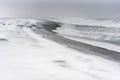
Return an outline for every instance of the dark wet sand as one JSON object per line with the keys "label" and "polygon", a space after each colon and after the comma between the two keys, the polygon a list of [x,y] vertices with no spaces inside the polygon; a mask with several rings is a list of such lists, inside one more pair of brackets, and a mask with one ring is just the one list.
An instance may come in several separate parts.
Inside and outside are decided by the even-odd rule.
{"label": "dark wet sand", "polygon": [[62,44],[70,48],[75,49],[86,54],[99,56],[107,59],[115,61],[120,62],[120,52],[118,52],[114,51],[99,47],[91,45],[76,41],[65,38],[54,33],[45,29],[46,28],[40,28],[44,26],[41,25],[41,23],[38,23],[36,28],[32,30],[34,31],[34,32],[43,36],[44,36],[44,38],[54,41],[60,44]]}

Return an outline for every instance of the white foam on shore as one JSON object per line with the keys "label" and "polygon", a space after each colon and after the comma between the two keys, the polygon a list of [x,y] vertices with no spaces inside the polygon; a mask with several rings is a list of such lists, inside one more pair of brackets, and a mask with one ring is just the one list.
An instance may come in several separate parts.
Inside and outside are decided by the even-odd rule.
{"label": "white foam on shore", "polygon": [[111,20],[99,20],[91,19],[77,18],[58,18],[56,19],[48,19],[51,20],[56,21],[64,23],[71,24],[84,25],[94,26],[99,27],[99,26],[108,27],[120,27],[120,21],[116,21],[118,22]]}
{"label": "white foam on shore", "polygon": [[[95,46],[101,47],[106,49],[115,51],[120,52],[120,46],[113,43],[109,43],[111,40],[111,42],[115,42],[116,40],[116,44],[118,42],[120,38],[118,37],[120,36],[119,33],[115,32],[117,31],[106,32],[110,30],[109,29],[106,31],[98,31],[97,28],[98,26],[100,30],[100,26],[108,27],[120,27],[120,22],[116,22],[108,20],[102,20],[104,21],[98,20],[83,19],[81,18],[59,18],[57,19],[52,19],[55,21],[66,23],[68,23],[61,26],[63,27],[60,27],[55,30],[53,30],[53,31],[66,38],[67,38],[77,41],[88,44]],[[89,30],[85,30],[85,27],[83,31],[78,28],[77,28],[74,26],[70,24],[86,25],[91,26],[96,26],[96,30],[92,30],[92,27],[91,30],[87,29]],[[83,39],[83,38],[87,38],[87,39]],[[104,42],[100,42],[100,40],[102,41]],[[90,40],[87,40],[88,38]],[[120,28],[116,28],[118,29]],[[107,42],[108,40],[108,44]]]}
{"label": "white foam on shore", "polygon": [[120,46],[118,45],[117,45],[110,43],[102,42],[90,40],[84,39],[73,37],[68,36],[64,35],[60,35],[62,36],[69,39],[77,41],[88,44],[99,47],[103,48],[114,51],[119,52],[120,52]]}

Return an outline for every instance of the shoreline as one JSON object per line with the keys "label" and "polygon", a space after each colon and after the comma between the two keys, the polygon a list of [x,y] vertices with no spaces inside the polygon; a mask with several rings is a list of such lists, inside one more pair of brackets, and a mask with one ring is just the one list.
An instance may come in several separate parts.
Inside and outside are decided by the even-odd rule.
{"label": "shoreline", "polygon": [[38,22],[37,25],[38,26],[34,28],[36,29],[33,29],[34,32],[41,35],[45,38],[53,41],[60,44],[65,45],[65,46],[76,50],[84,53],[90,55],[100,56],[100,57],[114,61],[120,62],[120,52],[114,51],[99,47],[91,45],[77,41],[71,40],[63,37],[54,33],[43,28],[39,29],[38,29],[41,25],[42,24]]}

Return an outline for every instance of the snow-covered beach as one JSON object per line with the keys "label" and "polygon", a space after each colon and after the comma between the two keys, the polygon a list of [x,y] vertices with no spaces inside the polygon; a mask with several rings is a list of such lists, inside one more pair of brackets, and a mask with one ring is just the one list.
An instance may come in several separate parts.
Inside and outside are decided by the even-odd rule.
{"label": "snow-covered beach", "polygon": [[[39,20],[24,19],[4,18],[5,19],[0,19],[0,79],[3,80],[120,80],[120,66],[119,62],[105,58],[101,56],[93,55],[85,53],[82,52],[84,51],[79,51],[75,49],[71,48],[70,48],[68,43],[64,44],[66,42],[61,43],[61,39],[62,40],[60,36],[53,33],[47,32],[47,31],[43,29],[37,30],[42,32],[36,32],[35,27],[35,26],[38,22],[42,22]],[[54,36],[51,35],[55,35],[57,39],[56,40],[58,41],[55,41]],[[48,34],[50,35],[52,36],[48,36]],[[101,47],[103,46],[98,46]]]}

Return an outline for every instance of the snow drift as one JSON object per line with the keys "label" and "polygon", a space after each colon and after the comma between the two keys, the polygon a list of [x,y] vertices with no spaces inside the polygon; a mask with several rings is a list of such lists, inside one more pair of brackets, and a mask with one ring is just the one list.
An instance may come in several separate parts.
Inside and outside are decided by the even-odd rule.
{"label": "snow drift", "polygon": [[3,80],[120,80],[120,67],[119,63],[107,60],[97,56],[89,55],[83,53],[69,48],[64,45],[59,44],[55,42],[48,40],[42,37],[42,35],[37,34],[33,32],[31,28],[27,26],[30,26],[37,23],[35,22],[39,22],[38,20],[22,19],[13,19],[9,18],[11,19],[1,19],[0,22],[0,79]]}

